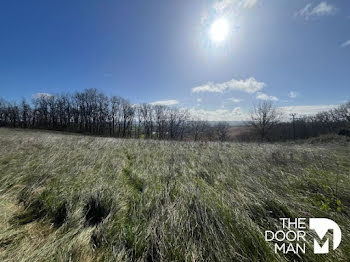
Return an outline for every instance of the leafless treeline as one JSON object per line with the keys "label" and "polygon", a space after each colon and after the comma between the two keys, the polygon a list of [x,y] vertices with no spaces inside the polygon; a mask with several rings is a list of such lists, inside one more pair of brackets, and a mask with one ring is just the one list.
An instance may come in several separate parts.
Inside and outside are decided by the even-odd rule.
{"label": "leafless treeline", "polygon": [[214,125],[206,121],[200,121],[191,117],[187,110],[161,105],[144,104],[134,105],[119,96],[108,97],[94,89],[87,89],[73,94],[50,95],[46,94],[38,95],[32,99],[30,103],[23,99],[20,103],[10,103],[0,98],[0,126],[58,130],[105,136],[181,140],[192,140],[199,141],[216,140],[225,141],[236,139],[243,141],[276,141],[287,140],[295,138],[302,139],[329,133],[337,133],[341,131],[347,133],[350,127],[350,102],[331,110],[319,113],[314,116],[305,116],[297,118],[290,122],[281,122],[281,115],[271,103],[267,102],[262,103],[255,107],[252,113],[248,129],[232,139],[230,125],[226,122],[219,122]]}
{"label": "leafless treeline", "polygon": [[290,121],[280,121],[285,118],[271,102],[263,102],[256,106],[255,106],[251,116],[251,121],[248,122],[249,130],[239,135],[237,139],[244,141],[253,141],[257,140],[264,141],[279,141],[295,139],[304,139],[318,136],[323,134],[336,133],[349,136],[350,132],[350,101],[333,109],[321,112],[313,116],[299,116],[296,114],[292,114]]}
{"label": "leafless treeline", "polygon": [[3,126],[27,128],[36,128],[68,131],[119,137],[138,137],[166,139],[183,139],[187,123],[189,119],[189,115],[187,111],[181,109],[168,107],[160,105],[152,105],[148,104],[134,105],[119,96],[108,97],[94,89],[87,89],[82,92],[77,92],[73,94],[51,95],[45,94],[41,94],[32,99],[31,104],[23,99],[20,104],[14,103],[9,103],[4,100],[0,100],[0,125]]}
{"label": "leafless treeline", "polygon": [[305,116],[297,117],[292,121],[285,123],[280,123],[270,135],[275,136],[281,140],[296,139],[303,139],[311,137],[315,137],[323,134],[336,133],[341,133],[347,130],[350,130],[350,101],[341,105],[336,108],[326,111],[321,112],[313,116]]}
{"label": "leafless treeline", "polygon": [[45,94],[40,94],[33,98],[30,103],[23,99],[20,103],[10,103],[0,98],[0,126],[57,130],[85,133],[87,134],[107,136],[163,139],[180,140],[184,139],[199,140],[207,140],[226,139],[220,132],[222,123],[214,127],[205,121],[194,121],[186,110],[167,106],[146,104],[134,105],[119,96],[108,97],[94,89],[86,89],[86,90],[72,94],[51,95]]}

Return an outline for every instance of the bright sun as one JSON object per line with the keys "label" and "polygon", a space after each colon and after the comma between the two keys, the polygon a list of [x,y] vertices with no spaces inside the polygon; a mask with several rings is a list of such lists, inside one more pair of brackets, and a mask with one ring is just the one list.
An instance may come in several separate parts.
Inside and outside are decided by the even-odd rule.
{"label": "bright sun", "polygon": [[221,42],[225,40],[229,32],[229,26],[228,22],[224,18],[220,18],[220,19],[215,20],[211,26],[210,25],[209,33],[211,40],[215,42]]}

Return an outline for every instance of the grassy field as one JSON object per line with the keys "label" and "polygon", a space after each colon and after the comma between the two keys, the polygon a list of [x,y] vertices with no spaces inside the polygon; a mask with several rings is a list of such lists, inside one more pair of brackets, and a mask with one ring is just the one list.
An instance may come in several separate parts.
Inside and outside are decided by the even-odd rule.
{"label": "grassy field", "polygon": [[[0,261],[322,261],[350,261],[350,142],[343,137],[325,137],[294,144],[214,143],[200,143],[113,139],[64,134],[56,132],[13,130],[0,128]],[[281,228],[279,217],[327,217],[338,223],[343,233],[342,242],[338,248],[326,255],[314,255],[310,248],[301,256],[275,254],[273,244],[264,241],[264,231]]]}

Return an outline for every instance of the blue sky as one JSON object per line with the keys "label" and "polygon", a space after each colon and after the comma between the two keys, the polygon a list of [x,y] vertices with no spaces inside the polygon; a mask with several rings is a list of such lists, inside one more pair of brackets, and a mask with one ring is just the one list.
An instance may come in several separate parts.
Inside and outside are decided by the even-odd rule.
{"label": "blue sky", "polygon": [[[263,100],[271,100],[286,113],[293,112],[309,114],[332,107],[350,99],[350,1],[342,0],[293,0],[238,0],[204,1],[197,0],[157,1],[106,1],[69,1],[65,0],[55,1],[24,1],[13,0],[0,2],[0,96],[10,100],[17,100],[23,97],[29,98],[38,93],[54,93],[71,92],[95,87],[108,95],[119,95],[135,103],[148,102],[172,104],[189,109],[193,114],[207,120],[240,120],[244,118],[253,104]],[[213,22],[223,19],[229,28],[225,39],[215,43],[210,34]]]}

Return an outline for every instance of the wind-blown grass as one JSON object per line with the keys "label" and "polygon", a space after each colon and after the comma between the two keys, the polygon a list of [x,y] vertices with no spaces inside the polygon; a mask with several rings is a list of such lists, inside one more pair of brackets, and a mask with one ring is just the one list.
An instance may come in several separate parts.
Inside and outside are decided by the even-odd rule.
{"label": "wind-blown grass", "polygon": [[[350,143],[342,137],[327,143],[276,144],[232,143],[200,143],[101,138],[46,132],[0,129],[0,261],[294,261],[350,261],[350,160]],[[326,255],[313,255],[311,249],[303,256],[275,254],[273,244],[264,241],[264,231],[280,228],[279,217],[327,217],[338,223],[343,233],[342,242],[338,249]]]}

